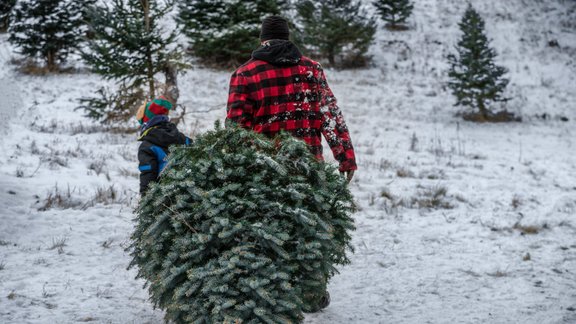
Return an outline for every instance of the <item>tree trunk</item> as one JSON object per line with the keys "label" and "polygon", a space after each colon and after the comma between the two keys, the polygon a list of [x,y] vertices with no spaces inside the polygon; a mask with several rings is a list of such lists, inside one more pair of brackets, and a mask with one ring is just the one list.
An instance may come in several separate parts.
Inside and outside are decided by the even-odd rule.
{"label": "tree trunk", "polygon": [[[150,99],[154,99],[156,97],[155,93],[154,76],[154,69],[151,48],[151,44],[146,44],[146,55],[147,75],[149,87],[149,95]],[[143,7],[145,28],[147,34],[151,33],[150,27],[151,29],[150,22],[150,5],[149,0],[140,0]]]}
{"label": "tree trunk", "polygon": [[332,68],[335,64],[335,56],[334,51],[333,49],[329,49],[327,54],[329,63]]}
{"label": "tree trunk", "polygon": [[177,88],[177,72],[175,67],[168,63],[167,62],[164,69],[164,73],[166,78],[166,85],[169,86],[176,86]]}
{"label": "tree trunk", "polygon": [[483,120],[486,121],[489,119],[487,107],[486,109],[483,99],[479,97],[476,98],[476,99],[479,110]]}
{"label": "tree trunk", "polygon": [[[165,83],[165,91],[170,91],[170,89],[174,89],[175,88],[179,95],[177,79],[177,72],[176,68],[169,63],[166,63],[165,67],[164,68],[164,72],[166,80]],[[178,96],[174,97],[174,93],[170,93],[170,97],[174,100],[173,104],[175,105],[177,104]]]}
{"label": "tree trunk", "polygon": [[56,51],[52,50],[49,50],[47,54],[46,59],[47,67],[49,71],[55,71],[56,69]]}

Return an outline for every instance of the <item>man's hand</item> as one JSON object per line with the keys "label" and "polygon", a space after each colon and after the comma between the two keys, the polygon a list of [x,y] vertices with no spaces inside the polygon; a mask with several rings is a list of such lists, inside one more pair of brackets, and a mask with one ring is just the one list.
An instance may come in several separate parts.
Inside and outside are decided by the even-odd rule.
{"label": "man's hand", "polygon": [[340,172],[342,176],[345,176],[348,183],[352,180],[354,174],[354,170],[348,170],[350,171],[346,171]]}

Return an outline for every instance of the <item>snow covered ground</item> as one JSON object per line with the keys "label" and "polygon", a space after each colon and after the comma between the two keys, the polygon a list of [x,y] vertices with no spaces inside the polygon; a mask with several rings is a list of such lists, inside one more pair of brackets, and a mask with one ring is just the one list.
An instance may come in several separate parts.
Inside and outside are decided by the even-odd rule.
{"label": "snow covered ground", "polygon": [[[374,65],[367,69],[347,71],[327,70],[328,78],[344,112],[357,153],[359,168],[351,186],[359,207],[352,260],[331,283],[332,305],[321,313],[306,315],[307,323],[576,323],[576,2],[569,0],[483,0],[472,3],[486,19],[488,33],[500,55],[498,63],[511,69],[507,108],[521,115],[525,122],[510,124],[471,124],[454,117],[453,99],[446,89],[446,54],[451,51],[459,34],[457,23],[467,3],[453,0],[417,0],[410,31],[393,33],[380,29],[371,50]],[[134,280],[135,272],[125,270],[130,258],[124,251],[132,228],[133,208],[138,200],[135,135],[106,133],[74,110],[78,98],[91,95],[103,82],[95,75],[85,73],[44,76],[19,75],[9,61],[14,55],[5,35],[0,35],[0,296],[0,323],[163,323],[163,312],[152,308],[142,281]],[[181,78],[182,100],[189,110],[181,129],[193,134],[211,128],[215,120],[224,118],[229,72],[196,68]],[[560,46],[548,46],[555,39]]]}

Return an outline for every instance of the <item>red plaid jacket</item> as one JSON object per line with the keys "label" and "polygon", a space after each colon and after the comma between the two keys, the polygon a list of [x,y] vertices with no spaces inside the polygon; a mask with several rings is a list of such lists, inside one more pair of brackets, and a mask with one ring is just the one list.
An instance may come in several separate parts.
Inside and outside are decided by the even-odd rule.
{"label": "red plaid jacket", "polygon": [[271,64],[266,61],[253,58],[236,70],[231,76],[228,102],[227,107],[227,120],[271,137],[283,130],[290,132],[293,136],[303,139],[309,146],[312,152],[318,159],[322,160],[321,133],[327,141],[335,158],[340,164],[339,171],[357,170],[354,152],[348,129],[333,93],[329,87],[320,64],[302,55],[297,64],[280,66]]}

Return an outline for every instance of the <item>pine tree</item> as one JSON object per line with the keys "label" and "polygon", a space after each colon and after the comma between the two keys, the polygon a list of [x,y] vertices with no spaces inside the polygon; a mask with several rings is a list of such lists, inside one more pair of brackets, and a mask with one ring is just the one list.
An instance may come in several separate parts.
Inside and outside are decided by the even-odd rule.
{"label": "pine tree", "polygon": [[309,297],[324,294],[328,279],[337,272],[335,266],[350,263],[345,251],[351,249],[349,232],[355,228],[350,215],[353,207],[352,198],[345,181],[334,166],[317,161],[303,142],[285,134],[271,140],[252,131],[236,128],[223,129],[217,124],[215,129],[197,137],[191,146],[173,148],[159,183],[152,184],[140,203],[131,245],[132,265],[138,267],[138,277],[146,279],[153,302],[166,311],[166,319],[179,323],[299,323],[302,319],[302,310],[314,309],[316,300]]}
{"label": "pine tree", "polygon": [[11,22],[9,29],[10,36],[9,41],[17,47],[20,53],[30,58],[39,58],[43,60],[50,71],[57,68],[58,63],[64,61],[70,53],[77,48],[86,29],[84,19],[84,13],[86,2],[70,0],[19,0],[13,10]]}
{"label": "pine tree", "polygon": [[205,63],[221,66],[237,65],[243,63],[250,58],[252,51],[259,46],[259,35],[262,18],[272,14],[279,14],[285,4],[285,0],[257,0],[253,1],[235,0],[226,1],[214,0],[180,0],[179,5],[179,10],[177,21],[182,25],[182,32],[189,38],[191,51]]}
{"label": "pine tree", "polygon": [[156,97],[157,91],[154,78],[157,73],[165,71],[169,65],[176,66],[181,66],[181,54],[174,44],[176,36],[175,30],[166,33],[160,24],[172,8],[172,2],[159,0],[112,0],[109,5],[98,6],[92,7],[88,14],[90,30],[92,37],[88,45],[89,50],[83,52],[83,59],[92,67],[93,71],[109,79],[115,80],[125,84],[127,88],[148,87],[148,96],[152,98]]}
{"label": "pine tree", "polygon": [[394,30],[402,29],[402,25],[411,14],[414,7],[410,0],[377,0],[373,2],[373,3],[381,17],[383,21],[387,22],[387,27]]}
{"label": "pine tree", "polygon": [[327,59],[330,65],[335,65],[337,57],[341,57],[341,66],[361,66],[366,64],[365,54],[373,40],[376,29],[376,23],[374,17],[367,17],[366,13],[361,9],[361,2],[352,0],[321,0],[317,1],[306,0],[295,3],[301,21],[302,29],[302,41],[307,49],[313,54]]}
{"label": "pine tree", "polygon": [[4,32],[8,30],[10,14],[16,3],[16,0],[3,0],[0,4],[0,32]]}
{"label": "pine tree", "polygon": [[448,85],[457,100],[456,105],[466,106],[479,111],[483,120],[488,120],[492,112],[489,106],[491,102],[505,101],[502,95],[509,81],[502,76],[508,71],[503,67],[495,65],[494,60],[496,56],[495,50],[489,46],[489,42],[484,32],[485,24],[483,20],[470,4],[459,25],[463,34],[456,47],[457,55],[452,54],[448,56],[450,67],[448,74],[451,79]]}

